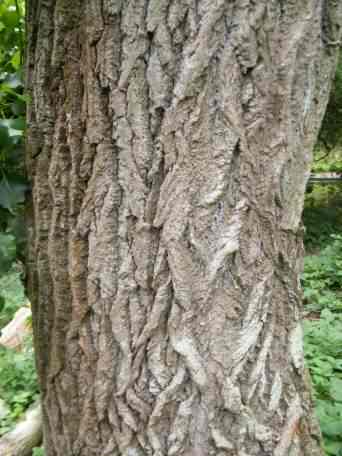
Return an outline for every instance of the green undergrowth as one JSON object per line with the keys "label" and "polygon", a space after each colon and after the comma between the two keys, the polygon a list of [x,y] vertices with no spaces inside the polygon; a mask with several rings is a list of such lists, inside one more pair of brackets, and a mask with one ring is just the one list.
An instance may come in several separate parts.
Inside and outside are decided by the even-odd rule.
{"label": "green undergrowth", "polygon": [[23,204],[28,187],[25,177],[24,166],[24,150],[25,118],[27,97],[24,93],[22,72],[25,40],[24,27],[24,18],[25,4],[24,0],[0,0],[0,276],[9,270],[17,257],[23,258],[24,234],[23,225]]}
{"label": "green undergrowth", "polygon": [[[24,30],[25,0],[0,0],[0,329],[4,327],[13,317],[16,311],[26,303],[22,281],[21,262],[25,256],[25,243],[24,212],[23,205],[28,187],[25,177],[24,146],[26,103],[28,99],[24,92],[23,79],[23,59],[25,51],[25,35]],[[8,431],[20,416],[38,397],[38,390],[34,362],[32,338],[28,338],[21,351],[0,348],[0,399],[6,404],[2,411],[3,417],[0,422],[0,436]]]}
{"label": "green undergrowth", "polygon": [[9,409],[9,413],[0,421],[0,436],[9,431],[17,420],[30,405],[37,400],[39,395],[34,360],[33,351],[32,338],[28,338],[25,344],[24,349],[19,352],[10,349],[0,348],[0,397],[5,402]]}
{"label": "green undergrowth", "polygon": [[329,173],[327,172],[342,173],[342,144],[340,144],[331,150],[327,150],[323,148],[317,148],[314,153],[314,159],[312,167],[312,172],[315,173]]}
{"label": "green undergrowth", "polygon": [[22,283],[22,276],[18,265],[14,265],[9,273],[0,276],[0,328],[4,327],[13,317],[16,311],[25,305],[27,301]]}
{"label": "green undergrowth", "polygon": [[39,447],[38,448],[34,448],[33,451],[32,456],[44,456],[45,454],[44,449]]}
{"label": "green undergrowth", "polygon": [[342,159],[337,160],[339,161],[335,161],[331,163],[316,163],[313,169],[314,174],[315,173],[325,173],[329,172],[340,173],[342,172]]}
{"label": "green undergrowth", "polygon": [[306,256],[303,277],[304,293],[306,308],[307,311],[321,311],[328,308],[334,312],[342,312],[342,235],[331,235],[331,243],[326,246],[319,254]]}
{"label": "green undergrowth", "polygon": [[[38,395],[37,378],[35,370],[32,337],[28,337],[24,343],[22,350],[18,351],[2,347],[0,347],[0,399],[5,403],[8,413],[0,420],[0,435],[2,435],[11,429],[16,421],[28,407],[37,399]],[[16,311],[27,303],[22,282],[22,277],[19,265],[13,265],[9,272],[0,277],[1,302],[0,319],[0,328],[3,328],[13,317]]]}
{"label": "green undergrowth", "polygon": [[324,439],[325,448],[328,455],[342,456],[342,315],[333,313],[330,309],[324,309],[318,320],[308,320],[304,321],[305,345],[306,361],[310,371],[314,387],[314,392],[316,404],[316,410]]}
{"label": "green undergrowth", "polygon": [[316,408],[324,440],[326,454],[330,456],[342,456],[342,235],[331,235],[329,244],[325,238],[325,246],[319,253],[308,255],[305,259],[305,266],[303,276],[303,281],[306,317],[304,321],[305,349],[306,361],[310,371],[313,383]]}
{"label": "green undergrowth", "polygon": [[313,251],[320,251],[327,245],[331,243],[331,234],[341,233],[342,221],[342,184],[335,184],[333,185],[313,185],[308,191],[306,195],[305,204],[303,215],[303,221],[306,229],[305,240],[306,249],[309,253]]}

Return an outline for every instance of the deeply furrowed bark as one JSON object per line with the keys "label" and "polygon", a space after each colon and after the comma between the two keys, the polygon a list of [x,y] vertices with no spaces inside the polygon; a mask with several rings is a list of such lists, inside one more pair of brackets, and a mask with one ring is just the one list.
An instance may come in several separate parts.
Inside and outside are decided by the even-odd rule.
{"label": "deeply furrowed bark", "polygon": [[27,84],[31,99],[28,117],[27,166],[32,185],[32,201],[28,203],[30,245],[28,269],[38,367],[41,384],[46,456],[179,456],[262,456],[321,456],[319,431],[312,417],[311,395],[303,364],[299,276],[302,252],[301,213],[313,147],[327,102],[340,36],[341,4],[332,0],[85,0],[28,0]]}

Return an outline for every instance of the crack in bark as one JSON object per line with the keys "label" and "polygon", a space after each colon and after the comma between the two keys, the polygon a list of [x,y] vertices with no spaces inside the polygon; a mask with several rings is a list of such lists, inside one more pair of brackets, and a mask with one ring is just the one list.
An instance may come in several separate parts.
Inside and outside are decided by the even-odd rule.
{"label": "crack in bark", "polygon": [[181,454],[201,456],[322,455],[310,416],[312,407],[302,363],[298,277],[301,246],[299,223],[310,156],[325,107],[336,55],[320,43],[328,35],[331,42],[340,40],[341,11],[333,0],[268,2],[207,0],[138,1],[87,0],[83,11],[80,3],[29,0],[27,87],[32,99],[28,115],[28,171],[33,184],[31,217],[29,291],[33,309],[38,369],[41,383],[47,455],[110,456],[175,456]]}

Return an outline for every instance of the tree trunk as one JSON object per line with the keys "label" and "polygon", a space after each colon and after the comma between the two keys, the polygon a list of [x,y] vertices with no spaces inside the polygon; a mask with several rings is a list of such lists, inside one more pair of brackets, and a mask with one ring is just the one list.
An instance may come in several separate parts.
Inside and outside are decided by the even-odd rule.
{"label": "tree trunk", "polygon": [[28,0],[28,30],[27,85],[31,98],[28,116],[27,166],[32,185],[32,198],[28,205],[30,243],[28,268],[38,366],[42,395],[46,455],[51,456],[208,456],[321,456],[319,431],[313,418],[310,390],[303,365],[299,272],[301,268],[302,246],[301,214],[313,147],[326,105],[340,37],[341,2],[330,0],[85,0]]}

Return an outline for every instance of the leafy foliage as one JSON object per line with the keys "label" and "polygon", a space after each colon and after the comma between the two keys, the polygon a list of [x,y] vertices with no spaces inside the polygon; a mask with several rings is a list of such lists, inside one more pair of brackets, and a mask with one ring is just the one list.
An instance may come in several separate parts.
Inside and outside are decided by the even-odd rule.
{"label": "leafy foliage", "polygon": [[332,238],[333,242],[322,250],[319,255],[313,255],[305,257],[305,267],[303,275],[304,295],[307,302],[306,309],[312,311],[320,311],[326,309],[330,309],[334,311],[342,311],[342,235],[334,235]]}
{"label": "leafy foliage", "polygon": [[33,449],[33,451],[32,456],[44,456],[45,454],[45,453],[43,448],[39,448],[37,447]]}
{"label": "leafy foliage", "polygon": [[14,260],[16,255],[16,250],[15,237],[10,234],[0,233],[0,274],[8,271]]}
{"label": "leafy foliage", "polygon": [[[24,289],[21,280],[21,274],[14,262],[22,250],[24,241],[22,220],[23,216],[23,205],[27,184],[24,177],[23,140],[25,129],[25,122],[26,98],[23,92],[22,69],[24,46],[24,0],[0,0],[0,7],[0,327],[4,326],[13,316],[17,309],[25,303]],[[32,341],[28,340],[24,350],[19,353],[1,347],[0,352],[0,397],[9,405],[10,413],[0,422],[0,435],[9,430],[15,421],[23,412],[37,398],[38,390],[33,355]]]}
{"label": "leafy foliage", "polygon": [[341,51],[335,79],[330,97],[329,103],[327,109],[326,115],[325,115],[320,133],[318,147],[330,150],[342,146],[342,51]]}
{"label": "leafy foliage", "polygon": [[304,293],[308,318],[304,321],[305,343],[305,351],[307,364],[310,370],[315,392],[316,408],[324,438],[326,453],[332,456],[342,456],[342,309],[342,235],[333,235],[331,239],[331,243],[321,250],[319,254],[308,256],[305,260],[305,266],[303,276]]}
{"label": "leafy foliage", "polygon": [[326,451],[328,455],[333,455],[338,456],[342,455],[342,330],[342,315],[333,313],[330,309],[326,309],[322,311],[319,320],[314,321],[308,320],[304,322],[305,338],[305,350],[307,363],[310,370],[315,392],[316,405],[316,409],[324,438]]}
{"label": "leafy foliage", "polygon": [[22,246],[22,240],[17,237],[18,233],[13,230],[17,219],[22,217],[22,206],[27,188],[27,184],[24,178],[23,165],[23,137],[25,129],[25,112],[26,98],[23,92],[23,87],[21,71],[23,61],[24,39],[24,25],[23,21],[24,5],[24,0],[1,0],[0,5],[0,247],[0,275],[8,270],[15,258],[16,252],[13,248],[13,238],[17,238],[17,247]]}
{"label": "leafy foliage", "polygon": [[2,435],[10,430],[14,423],[18,418],[27,408],[33,402],[38,399],[38,391],[37,380],[34,362],[32,341],[30,338],[27,342],[23,351],[18,352],[8,349],[0,348],[0,396],[6,403],[9,407],[10,413],[0,421],[0,435]]}
{"label": "leafy foliage", "polygon": [[23,62],[24,42],[23,30],[24,28],[24,2],[17,0],[2,0],[0,6],[0,41],[1,45],[0,50],[0,67],[7,72],[12,73],[20,68]]}
{"label": "leafy foliage", "polygon": [[[0,421],[0,436],[10,430],[17,419],[26,409],[29,405],[37,399],[38,395],[37,381],[34,363],[32,340],[28,339],[22,352],[18,352],[4,348],[0,348],[0,398],[3,399],[11,412]],[[0,288],[1,292],[0,311],[0,327],[5,326],[12,318],[15,312],[25,304],[26,300],[23,286],[21,278],[21,272],[17,266],[13,267],[6,274],[0,275]],[[2,241],[0,238],[0,250],[2,246]]]}
{"label": "leafy foliage", "polygon": [[[341,151],[337,152],[339,153],[332,154],[328,156],[323,160],[322,161],[318,158],[316,162],[314,162],[313,169],[312,167],[313,172],[342,172],[342,158],[340,158]],[[316,155],[319,157],[319,153],[317,151]]]}
{"label": "leafy foliage", "polygon": [[[18,269],[13,267],[8,273],[0,277],[0,287],[1,291],[2,303],[0,300],[0,328],[3,327],[10,321],[17,310],[25,305],[27,301],[25,296],[21,278],[21,273]],[[1,246],[1,240],[0,242],[0,248]]]}
{"label": "leafy foliage", "polygon": [[342,185],[336,184],[334,185],[315,185],[306,193],[305,205],[303,215],[303,221],[306,229],[305,244],[308,251],[313,251],[323,248],[331,242],[331,235],[335,233],[339,233],[342,225]]}
{"label": "leafy foliage", "polygon": [[342,47],[340,53],[335,80],[333,84],[327,109],[320,132],[318,142],[316,146],[314,155],[313,172],[342,172]]}
{"label": "leafy foliage", "polygon": [[[24,40],[24,0],[1,0],[0,5],[0,280],[3,275],[8,273],[17,257],[21,255],[24,247],[23,212],[23,205],[27,184],[24,178],[23,163],[23,137],[25,129],[25,120],[26,98],[23,92],[23,87],[21,71],[23,62]],[[0,309],[1,313],[0,324],[7,320],[12,310],[13,301],[5,295],[6,286],[0,286]]]}

